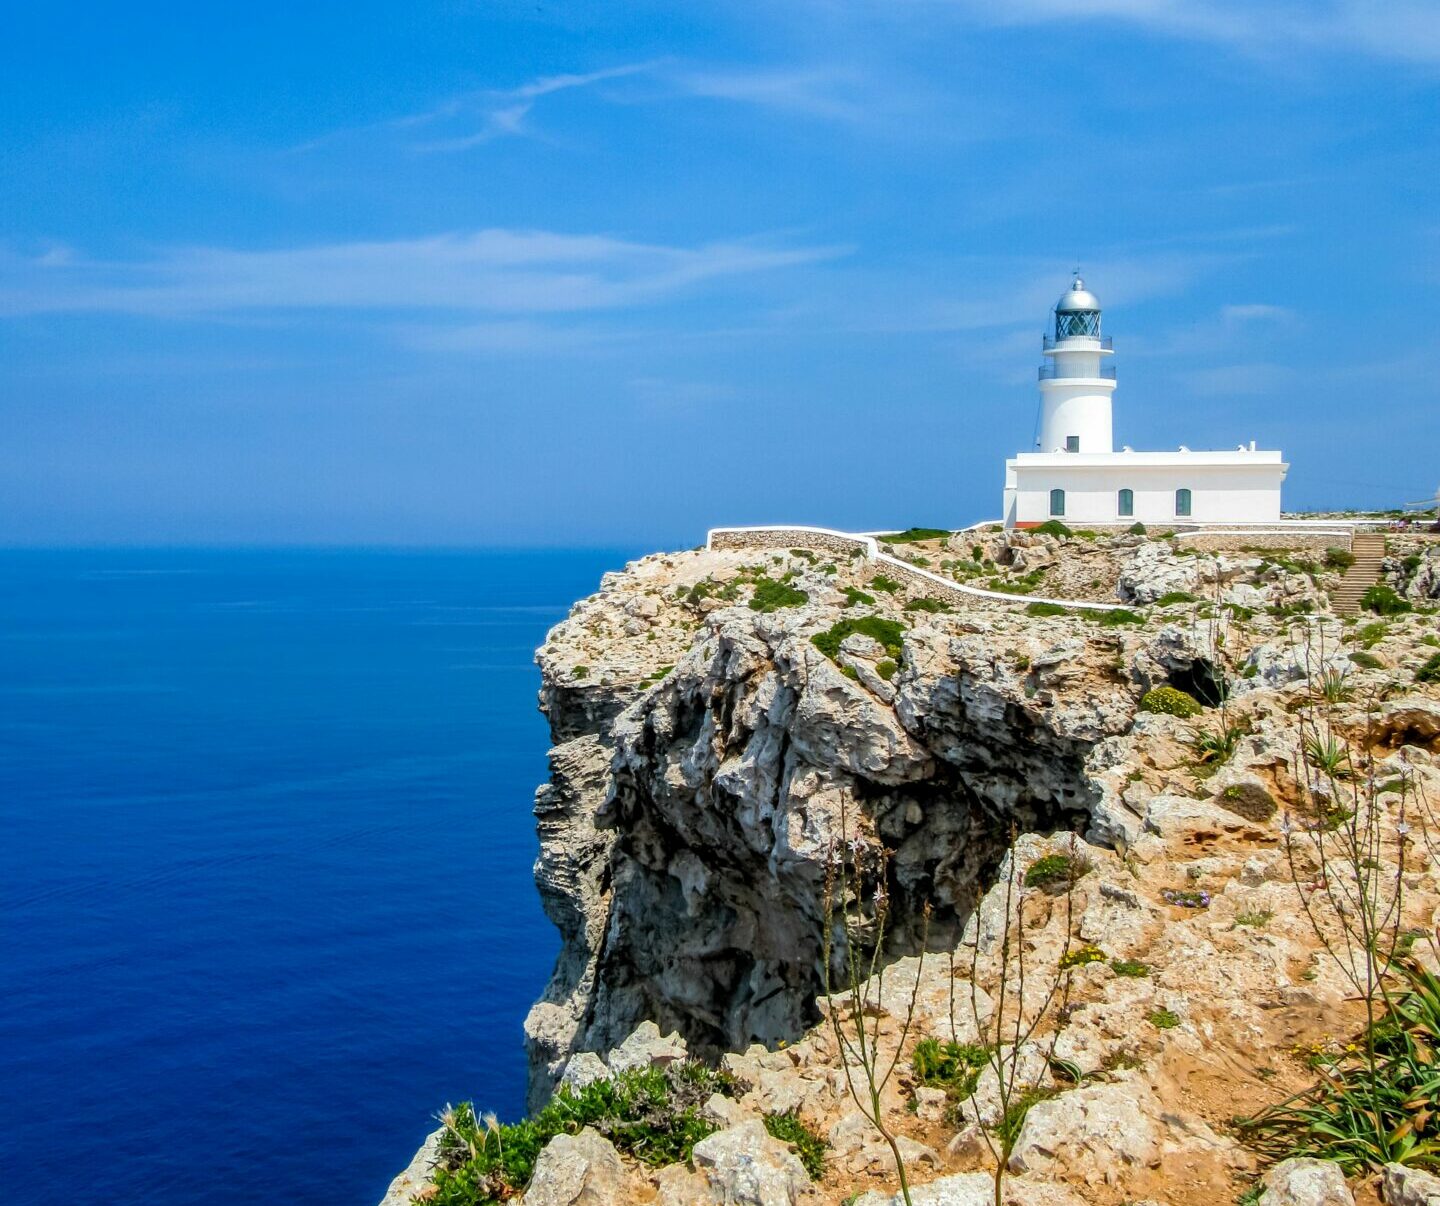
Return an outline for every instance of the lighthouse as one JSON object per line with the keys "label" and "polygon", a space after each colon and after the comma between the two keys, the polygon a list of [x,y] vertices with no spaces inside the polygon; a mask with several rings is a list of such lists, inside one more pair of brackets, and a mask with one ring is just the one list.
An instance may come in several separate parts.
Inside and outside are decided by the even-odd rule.
{"label": "lighthouse", "polygon": [[1006,460],[1002,513],[1007,527],[1035,527],[1049,520],[1095,528],[1156,524],[1177,530],[1218,524],[1245,526],[1273,524],[1281,517],[1281,486],[1289,467],[1278,450],[1259,450],[1253,440],[1224,450],[1196,451],[1184,445],[1172,452],[1138,452],[1127,445],[1116,451],[1113,440],[1112,403],[1116,385],[1112,340],[1103,333],[1101,304],[1077,273],[1053,309],[1053,332],[1043,336],[1039,377],[1040,405],[1034,449]]}
{"label": "lighthouse", "polygon": [[1041,403],[1037,450],[1043,452],[1113,453],[1112,420],[1112,395],[1116,387],[1112,340],[1102,335],[1102,314],[1099,300],[1087,289],[1078,274],[1055,306],[1053,335],[1044,335],[1041,348],[1046,359],[1039,372]]}

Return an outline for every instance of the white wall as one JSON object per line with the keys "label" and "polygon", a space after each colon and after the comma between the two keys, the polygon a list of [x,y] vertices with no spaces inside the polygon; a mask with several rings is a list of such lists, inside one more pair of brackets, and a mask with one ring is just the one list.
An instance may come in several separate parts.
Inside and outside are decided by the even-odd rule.
{"label": "white wall", "polygon": [[[1261,464],[1090,465],[1013,466],[1015,485],[1013,523],[1042,522],[1050,517],[1050,491],[1055,487],[1066,490],[1064,521],[1068,524],[1133,522],[1162,523],[1181,519],[1190,522],[1268,522],[1278,520],[1281,512],[1281,486],[1287,466],[1273,462]],[[1192,490],[1192,505],[1189,517],[1175,516],[1175,491],[1183,486]],[[1134,517],[1119,516],[1118,491],[1126,486],[1134,492]]]}

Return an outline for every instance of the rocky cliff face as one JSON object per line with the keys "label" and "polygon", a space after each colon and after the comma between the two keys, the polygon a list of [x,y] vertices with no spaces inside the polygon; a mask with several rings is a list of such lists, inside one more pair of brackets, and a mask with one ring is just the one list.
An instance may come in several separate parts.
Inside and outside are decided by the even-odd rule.
{"label": "rocky cliff face", "polygon": [[[684,1035],[692,1050],[708,1056],[796,1038],[817,1020],[825,861],[838,844],[888,848],[894,955],[917,950],[926,903],[931,947],[953,940],[1016,832],[1079,831],[1110,845],[1134,839],[1143,809],[1110,741],[1130,729],[1140,695],[1154,685],[1210,672],[1206,652],[1217,634],[1206,623],[1106,627],[1074,616],[1032,617],[1011,606],[979,602],[964,614],[929,611],[868,582],[863,564],[827,563],[812,553],[765,550],[652,557],[626,568],[554,630],[541,651],[542,703],[554,733],[550,781],[536,796],[541,845],[536,882],[565,943],[552,980],[527,1021],[534,1100],[543,1100],[573,1050],[607,1050],[647,1018]],[[1241,582],[1266,572],[1259,562],[1171,557],[1149,542],[1129,540],[1121,591],[1152,601],[1178,585],[1201,586],[1262,602],[1267,590],[1289,598],[1302,588],[1287,580]],[[900,628],[898,650],[862,633],[845,635],[832,658],[811,638],[860,615],[883,617]],[[1052,541],[1015,537],[991,551],[996,562],[1052,563],[1060,559]],[[784,584],[804,598],[768,612],[745,605],[760,579]]]}

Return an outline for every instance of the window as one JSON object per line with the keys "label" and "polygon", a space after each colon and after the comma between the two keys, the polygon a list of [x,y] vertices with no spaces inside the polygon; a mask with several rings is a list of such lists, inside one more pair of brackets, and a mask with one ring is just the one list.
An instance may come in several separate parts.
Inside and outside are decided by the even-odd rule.
{"label": "window", "polygon": [[1175,494],[1175,516],[1180,517],[1189,517],[1191,513],[1192,498],[1190,488],[1179,488]]}
{"label": "window", "polygon": [[1063,517],[1065,513],[1065,491],[1061,489],[1051,489],[1050,494],[1050,501],[1049,512],[1052,517]]}
{"label": "window", "polygon": [[1066,442],[1065,449],[1067,453],[1078,453],[1080,449],[1079,446],[1080,443],[1079,436],[1066,436]]}
{"label": "window", "polygon": [[1134,504],[1133,491],[1128,488],[1123,488],[1118,493],[1118,514],[1122,517],[1132,517],[1134,513]]}

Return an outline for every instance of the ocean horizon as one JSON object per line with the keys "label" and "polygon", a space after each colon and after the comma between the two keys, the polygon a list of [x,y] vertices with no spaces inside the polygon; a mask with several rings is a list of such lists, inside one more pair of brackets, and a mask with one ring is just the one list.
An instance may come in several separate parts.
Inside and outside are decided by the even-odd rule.
{"label": "ocean horizon", "polygon": [[539,676],[531,657],[550,627],[633,553],[618,550],[16,549],[0,551],[0,916],[5,917],[7,989],[0,1011],[0,1148],[11,1171],[5,1200],[18,1206],[64,1199],[166,1206],[293,1200],[324,1206],[377,1201],[447,1102],[469,1099],[510,1119],[523,1113],[526,1068],[521,1020],[543,987],[559,943],[533,888],[533,792],[546,776],[547,726],[535,707]]}

